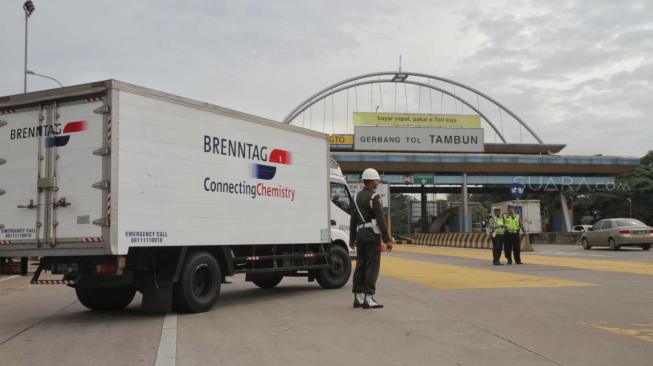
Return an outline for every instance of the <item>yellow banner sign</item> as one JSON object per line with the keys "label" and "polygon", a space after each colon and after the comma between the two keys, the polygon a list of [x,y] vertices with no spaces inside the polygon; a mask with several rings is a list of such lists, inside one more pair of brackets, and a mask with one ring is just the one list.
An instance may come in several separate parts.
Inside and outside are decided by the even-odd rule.
{"label": "yellow banner sign", "polygon": [[354,136],[349,134],[337,134],[335,135],[331,135],[330,138],[330,144],[333,145],[353,145],[354,141]]}
{"label": "yellow banner sign", "polygon": [[480,128],[480,116],[474,115],[456,115],[434,114],[414,114],[392,113],[358,112],[353,112],[353,122],[355,126],[405,126],[428,127]]}

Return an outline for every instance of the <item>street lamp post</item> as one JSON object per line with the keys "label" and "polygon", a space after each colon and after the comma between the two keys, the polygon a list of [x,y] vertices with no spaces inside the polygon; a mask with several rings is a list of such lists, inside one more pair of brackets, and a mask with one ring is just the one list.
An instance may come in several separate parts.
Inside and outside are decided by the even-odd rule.
{"label": "street lamp post", "polygon": [[27,0],[23,5],[23,9],[25,13],[25,38],[24,61],[24,93],[28,92],[27,91],[27,73],[28,51],[28,20],[31,15],[35,10],[35,6],[31,0]]}
{"label": "street lamp post", "polygon": [[37,76],[51,80],[57,83],[60,87],[64,87],[64,85],[56,79],[52,77],[36,73],[34,71],[30,70],[26,70],[26,74],[31,75]]}

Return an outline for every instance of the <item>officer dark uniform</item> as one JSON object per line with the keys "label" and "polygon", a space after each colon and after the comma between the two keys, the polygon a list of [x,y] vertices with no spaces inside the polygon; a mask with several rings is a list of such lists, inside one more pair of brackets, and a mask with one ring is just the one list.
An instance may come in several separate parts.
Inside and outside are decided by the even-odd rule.
{"label": "officer dark uniform", "polygon": [[[373,308],[383,308],[381,304],[375,301],[373,297],[376,291],[376,284],[380,267],[381,242],[388,243],[392,240],[388,234],[380,195],[371,188],[367,186],[355,196],[355,204],[351,209],[350,232],[350,243],[356,243],[356,266],[353,277],[354,307]],[[366,174],[368,170],[363,173],[363,179],[367,181]],[[376,178],[379,174],[374,171]]]}
{"label": "officer dark uniform", "polygon": [[512,264],[512,257],[513,253],[516,264],[522,264],[520,253],[521,252],[520,243],[520,230],[525,233],[522,224],[520,216],[514,212],[514,205],[510,204],[508,206],[508,213],[503,216],[503,220],[505,228],[505,243],[504,252],[509,264]]}

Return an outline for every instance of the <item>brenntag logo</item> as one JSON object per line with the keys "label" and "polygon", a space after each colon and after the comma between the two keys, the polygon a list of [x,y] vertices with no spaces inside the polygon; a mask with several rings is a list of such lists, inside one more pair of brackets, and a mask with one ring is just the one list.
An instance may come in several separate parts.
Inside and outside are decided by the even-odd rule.
{"label": "brenntag logo", "polygon": [[[276,174],[277,168],[276,166],[267,165],[255,163],[252,166],[252,178],[267,180],[273,179]],[[291,165],[291,154],[288,150],[274,149],[270,154],[268,161],[268,163],[273,163],[285,165]]]}
{"label": "brenntag logo", "polygon": [[86,121],[74,121],[72,122],[68,122],[64,127],[62,135],[51,136],[46,138],[46,147],[49,148],[55,147],[59,147],[67,145],[69,141],[71,136],[70,134],[80,132],[86,131],[87,127],[86,125]]}
{"label": "brenntag logo", "polygon": [[64,146],[68,144],[71,134],[86,131],[87,127],[87,122],[82,120],[68,122],[61,128],[62,125],[58,123],[52,125],[36,126],[10,129],[10,140],[14,141],[45,137],[45,146],[48,148]]}
{"label": "brenntag logo", "polygon": [[275,177],[278,167],[269,163],[284,165],[291,165],[291,152],[283,149],[271,149],[267,146],[240,141],[204,135],[204,152],[208,153],[262,162],[258,163],[255,162],[251,164],[251,177],[257,179],[266,180],[270,180]]}
{"label": "brenntag logo", "polygon": [[292,165],[292,155],[290,151],[282,149],[270,149],[268,146],[206,135],[203,135],[203,149],[205,153],[253,161],[249,163],[250,171],[249,177],[260,181],[256,182],[243,177],[236,177],[216,179],[207,176],[203,181],[203,187],[206,192],[225,193],[248,196],[254,199],[258,197],[265,197],[279,199],[286,199],[294,203],[296,196],[295,189],[284,185],[265,182],[261,182],[261,180],[269,181],[275,178],[279,167]]}

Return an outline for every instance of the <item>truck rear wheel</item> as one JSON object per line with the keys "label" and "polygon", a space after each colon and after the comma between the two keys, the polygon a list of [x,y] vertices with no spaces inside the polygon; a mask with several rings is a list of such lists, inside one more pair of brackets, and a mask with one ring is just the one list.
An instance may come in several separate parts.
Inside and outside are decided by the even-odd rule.
{"label": "truck rear wheel", "polygon": [[77,297],[81,304],[92,310],[109,311],[123,310],[125,308],[129,305],[135,296],[136,290],[133,286],[122,286],[120,287],[98,288],[75,288]]}
{"label": "truck rear wheel", "polygon": [[323,269],[317,272],[316,280],[320,286],[326,289],[335,289],[343,287],[348,281],[351,274],[351,268],[352,270],[351,261],[348,251],[338,245],[333,245],[329,250],[328,255],[331,266],[330,268]]}
{"label": "truck rear wheel", "polygon": [[189,254],[181,274],[179,281],[174,286],[174,302],[176,309],[185,312],[189,312],[196,313],[210,310],[216,302],[220,292],[222,275],[219,265],[215,258],[209,253],[205,251],[198,251]]}
{"label": "truck rear wheel", "polygon": [[283,278],[283,274],[273,273],[266,274],[258,274],[251,280],[255,285],[261,288],[274,288],[280,283]]}

